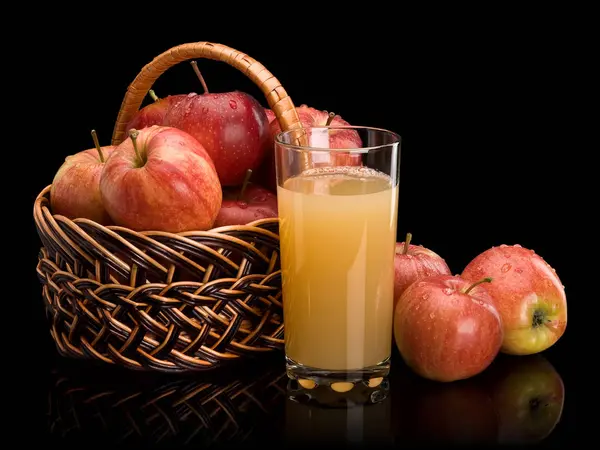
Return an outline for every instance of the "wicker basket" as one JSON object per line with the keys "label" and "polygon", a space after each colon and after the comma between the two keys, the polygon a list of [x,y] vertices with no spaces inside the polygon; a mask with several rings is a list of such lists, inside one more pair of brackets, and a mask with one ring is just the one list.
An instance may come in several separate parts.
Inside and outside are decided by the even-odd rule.
{"label": "wicker basket", "polygon": [[[137,232],[119,226],[104,226],[86,219],[71,219],[51,213],[49,197],[50,185],[37,196],[34,207],[34,220],[42,244],[37,267],[52,337],[60,354],[71,357],[91,359],[132,369],[171,372],[207,370],[283,348],[283,329],[277,219],[260,220],[243,226],[230,226],[212,230],[174,234],[161,232]],[[294,105],[277,79],[262,65],[250,57],[224,45],[201,42],[180,45],[161,54],[143,68],[127,90],[114,128],[113,145],[124,140],[126,124],[139,109],[152,84],[169,68],[183,61],[195,58],[206,58],[225,62],[241,71],[260,87],[283,130],[302,130]]]}

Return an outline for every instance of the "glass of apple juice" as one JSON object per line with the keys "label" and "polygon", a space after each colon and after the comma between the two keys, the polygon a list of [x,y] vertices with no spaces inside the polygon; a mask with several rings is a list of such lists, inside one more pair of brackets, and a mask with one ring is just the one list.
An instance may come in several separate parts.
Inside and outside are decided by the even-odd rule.
{"label": "glass of apple juice", "polygon": [[342,384],[377,381],[389,374],[392,341],[394,260],[396,237],[401,137],[393,132],[376,128],[351,126],[343,127],[326,126],[322,127],[308,127],[282,132],[275,138],[275,154],[278,198],[285,351],[287,374],[293,380],[306,381],[303,385]]}

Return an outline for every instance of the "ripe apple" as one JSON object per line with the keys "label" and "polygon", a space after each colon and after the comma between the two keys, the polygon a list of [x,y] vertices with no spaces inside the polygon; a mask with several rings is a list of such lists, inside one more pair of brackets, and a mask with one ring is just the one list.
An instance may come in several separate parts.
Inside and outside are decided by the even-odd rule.
{"label": "ripe apple", "polygon": [[[211,93],[206,89],[202,94],[192,93],[177,97],[176,101],[171,102],[160,125],[178,128],[193,136],[205,149],[213,161],[222,186],[240,186],[248,169],[254,170],[258,168],[268,150],[272,148],[268,122],[263,106],[251,95],[240,91]],[[203,88],[207,85],[201,77]]]}
{"label": "ripe apple", "polygon": [[103,225],[107,225],[113,223],[102,202],[99,185],[101,174],[107,158],[113,153],[115,146],[100,146],[95,130],[91,131],[96,148],[89,149],[67,156],[64,162],[55,174],[50,191],[50,203],[53,214],[62,215],[71,219],[84,218],[92,220]]}
{"label": "ripe apple", "polygon": [[407,365],[422,377],[437,381],[446,382],[469,378],[485,370],[498,354],[502,341],[502,323],[492,298],[480,283],[493,281],[488,277],[472,283],[458,276],[444,275],[438,275],[425,278],[410,285],[399,298],[394,314],[394,337],[399,351]]}
{"label": "ripe apple", "polygon": [[435,252],[420,245],[411,245],[412,233],[407,233],[405,241],[396,243],[395,254],[394,298],[394,307],[399,297],[406,289],[409,285],[418,280],[429,276],[438,275],[452,275],[451,271],[444,259]]}
{"label": "ripe apple", "polygon": [[129,122],[126,127],[126,130],[135,129],[139,130],[154,125],[163,125],[165,121],[165,118],[171,106],[185,97],[183,94],[176,95],[172,95],[162,98],[158,98],[153,90],[149,90],[149,95],[153,98],[154,102],[147,105],[139,110]]}
{"label": "ripe apple", "polygon": [[266,114],[269,125],[270,125],[272,121],[276,119],[275,113],[270,109],[268,108],[264,108],[265,114]]}
{"label": "ripe apple", "polygon": [[213,226],[218,227],[232,225],[243,225],[256,220],[267,218],[274,218],[278,217],[278,207],[276,195],[263,187],[249,182],[251,173],[250,169],[241,188],[236,188],[224,189],[222,205]]}
{"label": "ripe apple", "polygon": [[489,389],[499,422],[499,445],[510,444],[524,445],[533,444],[541,441],[549,435],[561,419],[564,404],[565,390],[561,376],[549,361],[540,354],[524,356],[514,356],[504,355],[496,359],[484,376],[490,387]]}
{"label": "ripe apple", "polygon": [[463,270],[462,277],[470,281],[477,280],[484,274],[493,278],[495,283],[486,287],[493,298],[501,315],[504,329],[504,339],[501,351],[508,354],[522,355],[538,353],[547,349],[556,343],[564,333],[567,325],[567,302],[564,288],[555,270],[536,253],[517,244],[513,246],[503,245],[489,249],[475,257]]}
{"label": "ripe apple", "polygon": [[395,400],[397,393],[400,400],[393,404],[392,420],[399,441],[405,444],[443,444],[447,446],[487,444],[492,445],[497,442],[498,424],[493,402],[484,385],[477,377],[450,383],[440,383],[424,379],[408,372],[397,385],[396,379],[391,379],[392,389],[392,396]]}
{"label": "ripe apple", "polygon": [[[303,127],[344,126],[350,126],[350,124],[340,116],[313,108],[303,104],[296,108],[298,116]],[[354,148],[358,148],[362,147],[362,141],[358,133],[354,130],[332,130],[329,134],[329,148],[335,149]],[[273,191],[277,190],[274,148],[271,147],[259,169],[257,177],[264,186]],[[361,155],[340,152],[333,154],[333,160],[329,159],[325,159],[325,155],[320,155],[319,165],[329,165],[342,166],[346,165],[357,166],[362,164],[362,160]],[[266,114],[269,120],[270,130],[273,144],[276,135],[281,132],[281,128],[272,111],[265,108]]]}
{"label": "ripe apple", "polygon": [[222,191],[214,165],[202,145],[189,134],[176,128],[155,125],[141,130],[130,130],[131,139],[126,139],[115,150],[105,166],[100,181],[100,190],[105,207],[116,224],[138,231],[152,230],[156,231],[179,232],[193,230],[206,230],[212,227],[221,205]]}

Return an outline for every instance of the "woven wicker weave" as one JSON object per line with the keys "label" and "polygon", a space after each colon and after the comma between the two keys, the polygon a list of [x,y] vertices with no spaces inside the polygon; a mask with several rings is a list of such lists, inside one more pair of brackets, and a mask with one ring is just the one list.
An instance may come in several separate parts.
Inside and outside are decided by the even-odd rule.
{"label": "woven wicker weave", "polygon": [[[137,370],[178,371],[207,370],[244,358],[283,349],[283,329],[279,259],[278,219],[270,219],[212,230],[174,234],[162,232],[137,232],[117,226],[104,226],[86,219],[71,219],[51,213],[48,186],[39,195],[34,204],[34,220],[42,243],[37,270],[50,323],[50,332],[60,354],[77,358],[88,358]],[[259,63],[246,55],[223,45],[202,42],[177,46],[160,55],[143,68],[127,90],[114,128],[113,143],[117,144],[123,140],[125,126],[139,108],[152,83],[168,68],[185,60],[202,57],[226,62],[244,73],[260,87],[283,130],[302,130],[294,105],[277,79]]]}

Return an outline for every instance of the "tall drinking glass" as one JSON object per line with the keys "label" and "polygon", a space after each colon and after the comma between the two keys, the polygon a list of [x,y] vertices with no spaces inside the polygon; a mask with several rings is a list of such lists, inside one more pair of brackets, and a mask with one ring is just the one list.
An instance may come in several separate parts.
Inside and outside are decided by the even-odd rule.
{"label": "tall drinking glass", "polygon": [[390,131],[366,127],[316,127],[282,132],[275,139],[276,171],[277,175],[286,363],[288,376],[293,379],[308,379],[310,383],[354,382],[388,376],[392,342],[394,259],[396,236],[401,137]]}

